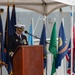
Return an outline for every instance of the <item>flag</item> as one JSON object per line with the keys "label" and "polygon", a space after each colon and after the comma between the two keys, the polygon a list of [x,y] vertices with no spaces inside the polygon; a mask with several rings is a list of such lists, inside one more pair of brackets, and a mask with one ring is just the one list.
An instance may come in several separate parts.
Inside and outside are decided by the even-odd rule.
{"label": "flag", "polygon": [[31,23],[29,30],[29,34],[32,34],[28,36],[28,43],[29,45],[33,45],[33,36],[30,36],[34,34],[33,33],[32,24]]}
{"label": "flag", "polygon": [[58,44],[58,52],[56,62],[56,67],[57,69],[60,65],[61,67],[61,62],[64,57],[65,56],[66,56],[68,49],[67,50],[68,47],[66,43],[66,38],[64,30],[63,24],[62,21],[60,27],[59,31]]}
{"label": "flag", "polygon": [[44,23],[41,35],[40,42],[40,43],[38,44],[43,45],[44,49],[44,68],[45,68],[47,63],[46,54],[46,30],[45,25]]}
{"label": "flag", "polygon": [[68,60],[68,64],[67,73],[70,74],[71,74],[71,39],[68,46],[68,52],[66,56],[67,62]]}
{"label": "flag", "polygon": [[0,63],[1,61],[0,65],[5,65],[5,56],[4,53],[5,55],[4,50],[4,44],[3,33],[3,29],[1,16],[0,14]]}
{"label": "flag", "polygon": [[10,19],[9,9],[9,5],[8,4],[7,11],[7,16],[5,29],[5,43],[6,55],[6,64],[8,65],[7,72],[8,70],[8,74],[12,74],[12,66],[10,61],[9,50],[8,52],[8,47],[9,43],[8,45],[9,40],[10,39],[8,39],[11,34],[13,34],[12,27]]}
{"label": "flag", "polygon": [[[69,44],[68,48],[68,52],[66,56],[67,62],[68,60],[68,64],[67,73],[70,74],[71,74],[71,38]],[[74,75],[75,73],[75,26],[73,26],[73,74],[71,75]]]}
{"label": "flag", "polygon": [[15,7],[15,3],[13,6],[11,18],[11,23],[12,27],[13,31],[12,29],[13,33],[15,33],[15,29],[16,21],[16,14]]}
{"label": "flag", "polygon": [[[71,74],[71,39],[68,46],[68,52],[66,56],[67,62],[68,60],[68,64],[67,73],[70,74]],[[75,66],[75,55],[74,57],[75,52],[74,52],[75,49],[73,47],[73,53],[74,51],[73,55],[73,74],[71,75],[74,75],[75,73],[75,68],[74,70]]]}
{"label": "flag", "polygon": [[49,50],[53,55],[53,61],[52,66],[51,75],[53,75],[56,71],[55,65],[55,61],[57,57],[57,46],[56,33],[56,21],[53,26],[52,33],[51,32],[51,37],[49,46]]}

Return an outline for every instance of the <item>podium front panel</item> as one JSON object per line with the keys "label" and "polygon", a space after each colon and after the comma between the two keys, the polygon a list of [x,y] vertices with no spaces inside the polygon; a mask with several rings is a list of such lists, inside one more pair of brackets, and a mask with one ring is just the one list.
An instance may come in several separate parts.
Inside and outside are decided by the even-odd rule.
{"label": "podium front panel", "polygon": [[[43,46],[38,46],[37,44],[36,46],[21,46],[21,48],[18,49],[18,51],[16,52],[16,55],[14,56],[14,59],[16,59],[16,57],[15,56],[19,56],[17,57],[19,59],[15,60],[17,64],[18,63],[18,67],[16,65],[13,65],[19,69],[20,68],[20,71],[18,71],[18,73],[14,71],[14,75],[18,75],[19,74],[19,75],[43,75],[43,66],[45,66],[43,65],[44,62],[43,62]],[[16,69],[13,69],[17,71]],[[20,73],[22,73],[20,74]],[[19,72],[20,72],[20,73]],[[15,74],[16,73],[16,74]]]}

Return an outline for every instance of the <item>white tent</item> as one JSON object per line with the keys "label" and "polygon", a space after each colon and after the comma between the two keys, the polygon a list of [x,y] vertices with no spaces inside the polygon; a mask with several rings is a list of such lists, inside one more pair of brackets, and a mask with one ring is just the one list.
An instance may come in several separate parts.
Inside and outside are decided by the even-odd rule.
{"label": "white tent", "polygon": [[12,5],[13,4],[17,5],[15,6],[17,7],[31,10],[35,11],[43,15],[48,15],[49,14],[56,9],[69,5],[75,5],[75,0],[0,0],[0,5],[4,5],[2,6],[6,5],[5,6],[8,4]]}
{"label": "white tent", "polygon": [[17,5],[15,6],[17,7],[31,10],[35,11],[43,15],[47,15],[46,16],[56,9],[59,8],[66,6],[68,5],[61,3],[57,1],[51,0],[0,0],[0,5],[6,6],[8,4],[12,5],[13,4]]}
{"label": "white tent", "polygon": [[43,15],[48,15],[49,14],[56,9],[59,8],[69,5],[75,5],[75,0],[0,0],[0,5],[4,5],[3,6],[8,4],[12,5],[13,4],[17,5],[15,6],[18,7],[31,10],[35,11]]}

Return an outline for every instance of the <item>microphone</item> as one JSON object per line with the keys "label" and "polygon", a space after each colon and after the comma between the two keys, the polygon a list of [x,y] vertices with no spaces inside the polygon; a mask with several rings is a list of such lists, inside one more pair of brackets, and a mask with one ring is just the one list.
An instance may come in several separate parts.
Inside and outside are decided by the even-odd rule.
{"label": "microphone", "polygon": [[25,31],[23,32],[27,33],[29,32]]}

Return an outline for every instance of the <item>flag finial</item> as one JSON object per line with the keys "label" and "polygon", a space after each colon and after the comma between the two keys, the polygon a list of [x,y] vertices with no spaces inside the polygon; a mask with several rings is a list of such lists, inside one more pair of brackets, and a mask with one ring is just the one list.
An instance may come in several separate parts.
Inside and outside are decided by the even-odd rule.
{"label": "flag finial", "polygon": [[0,14],[4,12],[4,9],[2,7],[0,10]]}
{"label": "flag finial", "polygon": [[46,23],[46,15],[44,15],[43,18],[43,23]]}

